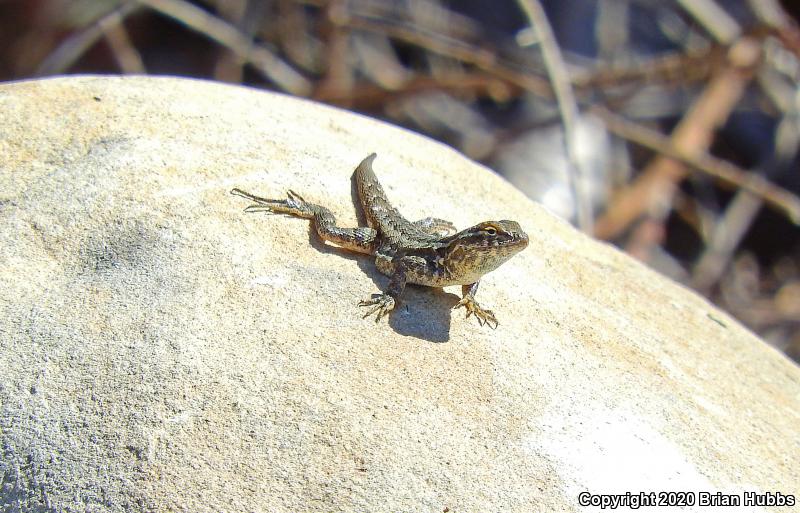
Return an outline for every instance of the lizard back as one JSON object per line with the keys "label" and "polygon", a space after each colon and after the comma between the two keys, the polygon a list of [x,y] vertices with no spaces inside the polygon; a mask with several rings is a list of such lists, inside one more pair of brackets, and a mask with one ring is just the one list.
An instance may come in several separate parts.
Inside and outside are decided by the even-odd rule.
{"label": "lizard back", "polygon": [[400,213],[389,201],[382,187],[372,169],[372,164],[377,155],[373,152],[359,164],[354,173],[354,177],[362,210],[368,226],[378,231],[384,241],[396,246],[400,242],[407,242],[428,241],[433,237],[418,228],[404,217]]}

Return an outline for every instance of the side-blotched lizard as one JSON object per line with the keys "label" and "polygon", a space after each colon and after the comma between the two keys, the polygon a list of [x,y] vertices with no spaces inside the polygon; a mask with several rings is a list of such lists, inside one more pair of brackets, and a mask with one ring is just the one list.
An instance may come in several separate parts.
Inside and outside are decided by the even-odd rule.
{"label": "side-blotched lizard", "polygon": [[376,157],[374,153],[363,160],[353,174],[367,227],[345,228],[337,226],[335,218],[329,209],[306,201],[291,189],[286,200],[273,200],[252,195],[237,188],[230,192],[256,203],[245,208],[246,212],[269,211],[313,220],[316,231],[322,239],[348,250],[375,256],[377,270],[391,278],[387,291],[360,302],[358,306],[372,306],[363,317],[376,313],[376,321],[394,310],[407,283],[436,287],[461,285],[463,297],[454,308],[465,307],[468,318],[473,313],[481,325],[485,323],[495,328],[498,323],[493,312],[480,306],[475,299],[480,279],[526,247],[528,243],[528,236],[514,220],[485,221],[458,233],[453,223],[435,218],[427,218],[414,222],[407,221],[389,202],[372,169],[372,164]]}

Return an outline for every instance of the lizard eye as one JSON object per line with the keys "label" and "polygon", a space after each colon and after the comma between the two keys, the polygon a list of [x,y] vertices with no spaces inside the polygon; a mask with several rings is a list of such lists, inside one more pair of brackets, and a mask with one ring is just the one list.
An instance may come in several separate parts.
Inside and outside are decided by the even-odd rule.
{"label": "lizard eye", "polygon": [[485,230],[486,233],[491,236],[495,236],[497,234],[497,230],[493,227],[487,227]]}

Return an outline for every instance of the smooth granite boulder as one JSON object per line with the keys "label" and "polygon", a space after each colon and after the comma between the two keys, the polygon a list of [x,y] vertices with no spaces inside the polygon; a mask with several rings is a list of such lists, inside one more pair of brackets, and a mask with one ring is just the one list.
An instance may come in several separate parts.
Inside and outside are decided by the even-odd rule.
{"label": "smooth granite boulder", "polygon": [[[580,503],[610,494],[692,491],[694,499],[710,498],[800,498],[800,369],[700,297],[550,215],[498,177],[442,145],[384,123],[306,101],[234,86],[172,78],[73,77],[0,85],[0,511],[132,512],[471,512],[600,511]],[[487,219],[517,219],[530,236],[530,247],[484,279],[477,300],[495,311],[501,325],[494,331],[451,309],[459,299],[458,289],[410,288],[389,322],[364,319],[356,303],[387,286],[370,259],[341,252],[318,241],[306,221],[274,215],[244,213],[245,201],[228,193],[232,187],[280,198],[290,188],[333,210],[344,225],[356,224],[349,177],[361,158],[377,151],[375,170],[396,206],[410,219],[440,216],[462,228]],[[795,507],[707,508],[696,503],[683,511],[796,511]]]}

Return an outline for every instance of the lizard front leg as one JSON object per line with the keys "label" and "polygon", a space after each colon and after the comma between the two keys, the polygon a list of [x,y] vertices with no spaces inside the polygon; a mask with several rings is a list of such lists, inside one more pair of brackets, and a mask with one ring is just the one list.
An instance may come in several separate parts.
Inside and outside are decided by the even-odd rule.
{"label": "lizard front leg", "polygon": [[406,257],[397,257],[391,261],[395,269],[391,275],[389,285],[387,291],[381,294],[375,294],[371,299],[359,301],[359,306],[373,306],[363,317],[365,318],[376,312],[376,322],[389,313],[395,308],[404,289],[407,281],[406,273],[408,269],[408,262]]}
{"label": "lizard front leg", "polygon": [[474,314],[481,326],[485,323],[494,329],[498,326],[498,322],[492,310],[484,309],[476,302],[474,297],[477,292],[479,281],[471,284],[462,286],[462,299],[454,307],[454,309],[464,307],[467,311],[466,316],[467,318]]}

